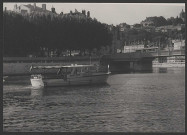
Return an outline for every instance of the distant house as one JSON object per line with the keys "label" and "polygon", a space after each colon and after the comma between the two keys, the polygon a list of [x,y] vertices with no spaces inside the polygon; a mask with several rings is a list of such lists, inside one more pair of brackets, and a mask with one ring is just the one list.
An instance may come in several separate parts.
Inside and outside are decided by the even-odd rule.
{"label": "distant house", "polygon": [[173,43],[174,50],[180,50],[185,47],[185,40],[172,40],[172,45]]}
{"label": "distant house", "polygon": [[157,32],[163,32],[164,33],[170,31],[176,31],[174,30],[179,31],[181,31],[184,26],[182,25],[172,26],[174,25],[166,25],[168,26],[164,26],[156,27],[155,30]]}
{"label": "distant house", "polygon": [[132,26],[135,28],[141,28],[142,26],[143,25],[137,23]]}
{"label": "distant house", "polygon": [[125,53],[136,52],[138,50],[144,49],[144,44],[136,45],[137,44],[133,45],[124,46],[124,50],[121,52]]}
{"label": "distant house", "polygon": [[28,14],[35,12],[39,12],[42,13],[40,12],[47,13],[57,13],[55,12],[55,8],[53,8],[52,6],[51,11],[47,10],[46,8],[46,4],[42,4],[42,7],[40,7],[36,6],[36,3],[32,4],[34,5],[29,4],[27,5],[23,5],[17,6],[17,4],[14,5],[14,7],[13,11],[18,13],[25,14],[27,13]]}
{"label": "distant house", "polygon": [[154,26],[154,17],[146,17],[146,19],[145,20],[141,22],[141,25],[145,27],[148,26]]}
{"label": "distant house", "polygon": [[107,25],[107,27],[110,32],[113,31],[114,27],[113,24],[111,25]]}
{"label": "distant house", "polygon": [[119,26],[119,30],[121,31],[125,31],[125,30],[130,28],[130,25],[129,25],[125,23],[121,23],[117,26]]}
{"label": "distant house", "polygon": [[69,17],[73,16],[74,18],[81,19],[86,18],[90,18],[90,10],[89,12],[88,10],[86,15],[86,10],[82,10],[82,12],[79,12],[76,8],[74,13],[72,10],[68,13],[64,14],[62,11],[60,14],[62,17]]}

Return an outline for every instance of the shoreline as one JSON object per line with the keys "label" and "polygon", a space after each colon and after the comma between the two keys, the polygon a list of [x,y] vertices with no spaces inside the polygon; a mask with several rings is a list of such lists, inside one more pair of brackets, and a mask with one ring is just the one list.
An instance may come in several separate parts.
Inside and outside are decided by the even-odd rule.
{"label": "shoreline", "polygon": [[[62,65],[69,65],[73,63],[80,64],[91,64],[89,63],[95,64],[99,64],[100,58],[98,57],[94,57],[90,59],[90,57],[78,56],[74,56],[76,57],[38,57],[34,58],[24,57],[3,57],[3,76],[16,76],[21,75],[19,76],[29,75],[31,74],[30,69],[30,67],[34,65],[35,66],[44,66],[49,65],[47,66]],[[52,73],[57,72],[56,70],[53,70],[48,73]],[[38,71],[40,72],[35,72],[38,73],[43,73],[46,71]]]}

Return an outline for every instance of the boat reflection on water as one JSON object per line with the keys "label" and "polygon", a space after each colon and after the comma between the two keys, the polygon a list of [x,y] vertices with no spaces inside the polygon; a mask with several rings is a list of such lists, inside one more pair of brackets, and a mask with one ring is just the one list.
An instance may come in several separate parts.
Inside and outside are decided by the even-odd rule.
{"label": "boat reflection on water", "polygon": [[105,84],[91,85],[86,85],[82,86],[84,85],[70,86],[66,86],[50,87],[45,87],[36,89],[32,88],[31,91],[31,97],[34,98],[39,98],[47,96],[57,96],[66,95],[72,93],[79,93],[80,91],[84,91],[89,92],[96,91],[96,89],[100,90],[101,89],[110,87],[111,86],[107,83],[103,83]]}
{"label": "boat reflection on water", "polygon": [[31,96],[30,94],[31,98],[42,98],[40,97],[45,96],[43,95],[44,93],[44,89],[43,88],[37,89],[32,88],[31,91]]}

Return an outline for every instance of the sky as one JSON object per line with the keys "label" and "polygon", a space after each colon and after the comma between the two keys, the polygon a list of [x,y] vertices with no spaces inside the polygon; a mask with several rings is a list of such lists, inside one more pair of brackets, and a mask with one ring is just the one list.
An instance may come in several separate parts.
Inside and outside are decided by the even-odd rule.
{"label": "sky", "polygon": [[[80,13],[83,10],[90,11],[90,15],[92,18],[96,18],[99,22],[110,24],[117,25],[121,23],[126,23],[132,25],[136,23],[140,23],[141,21],[146,19],[146,17],[155,16],[162,16],[166,18],[175,17],[179,16],[179,15],[183,8],[184,11],[185,9],[185,4],[183,3],[36,3],[37,6],[41,7],[42,4],[46,4],[46,8],[50,11],[52,6],[54,7],[57,13],[63,12],[64,13],[69,13],[71,9],[74,12],[76,8]],[[3,8],[7,6],[7,10],[13,10],[14,5],[17,4],[18,6],[22,4],[25,5],[30,4],[34,4],[32,3],[3,3]]]}

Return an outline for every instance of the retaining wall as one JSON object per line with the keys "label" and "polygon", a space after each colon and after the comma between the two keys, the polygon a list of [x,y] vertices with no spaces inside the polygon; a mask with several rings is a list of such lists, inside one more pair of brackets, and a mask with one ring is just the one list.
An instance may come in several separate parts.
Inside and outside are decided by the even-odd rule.
{"label": "retaining wall", "polygon": [[[35,59],[27,58],[8,58],[3,58],[3,75],[26,75],[31,74],[30,69],[31,66],[38,66],[49,65],[47,66],[62,65],[79,64],[90,64],[90,58],[84,58],[80,59],[76,58],[72,59],[62,59],[54,58],[56,59],[48,58],[50,59],[44,58],[40,58]],[[91,64],[99,64],[99,58],[95,58],[91,60]],[[44,70],[39,70],[38,72],[34,71],[34,73],[47,72]],[[51,72],[55,72],[58,70],[54,69],[49,71],[51,74]]]}

